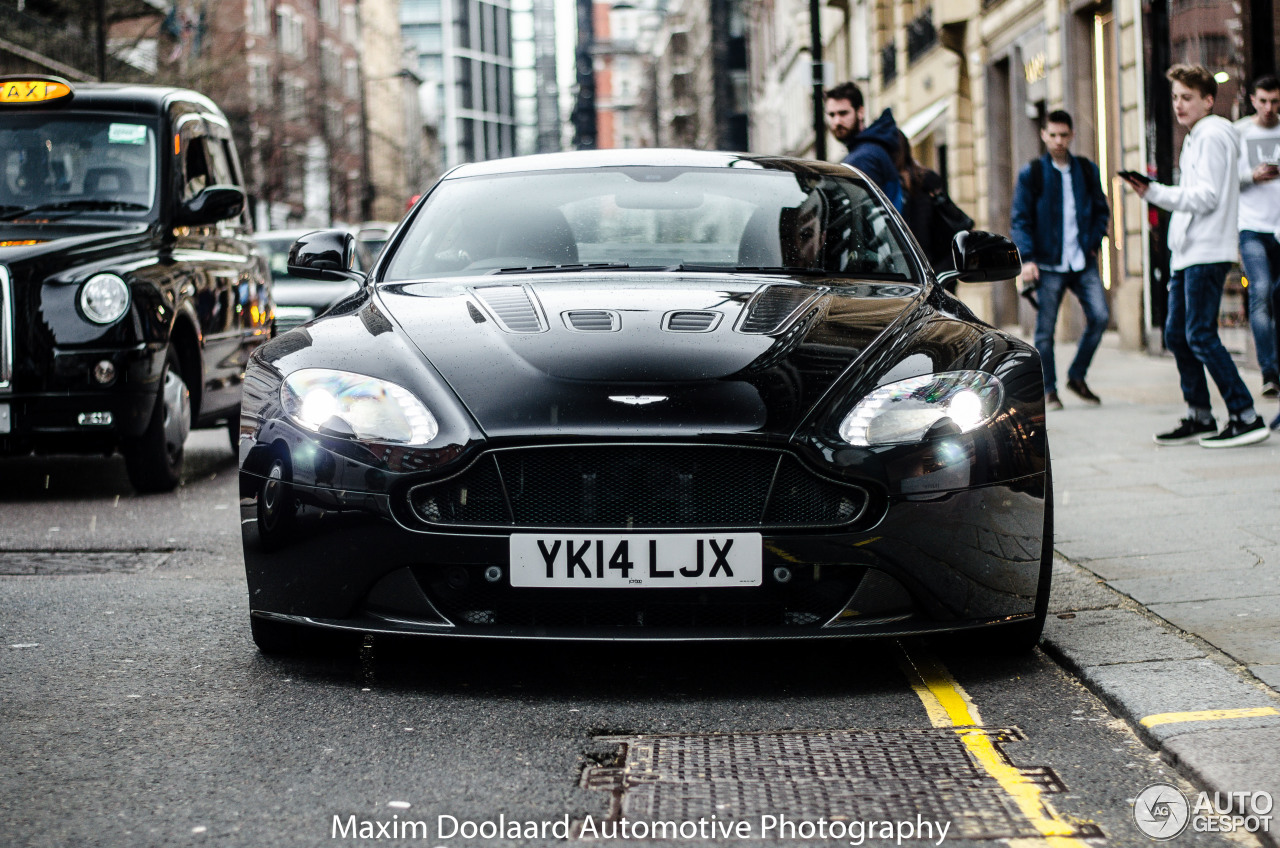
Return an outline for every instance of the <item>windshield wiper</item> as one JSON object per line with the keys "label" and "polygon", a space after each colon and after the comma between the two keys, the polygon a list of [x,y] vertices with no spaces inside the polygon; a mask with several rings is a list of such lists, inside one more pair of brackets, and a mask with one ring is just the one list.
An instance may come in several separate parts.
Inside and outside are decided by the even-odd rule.
{"label": "windshield wiper", "polygon": [[719,273],[735,273],[739,272],[789,275],[800,276],[834,276],[833,273],[821,268],[784,266],[737,266],[702,264],[681,263],[665,269],[672,271]]}
{"label": "windshield wiper", "polygon": [[626,263],[567,263],[569,264],[555,265],[523,266],[499,268],[489,273],[493,274],[577,272],[603,270],[630,269],[630,265]]}
{"label": "windshield wiper", "polygon": [[126,201],[106,199],[79,199],[73,200],[45,203],[25,208],[15,207],[5,207],[5,211],[0,214],[0,220],[9,221],[25,217],[28,215],[43,212],[66,212],[70,214],[82,211],[147,211],[150,207],[146,205]]}

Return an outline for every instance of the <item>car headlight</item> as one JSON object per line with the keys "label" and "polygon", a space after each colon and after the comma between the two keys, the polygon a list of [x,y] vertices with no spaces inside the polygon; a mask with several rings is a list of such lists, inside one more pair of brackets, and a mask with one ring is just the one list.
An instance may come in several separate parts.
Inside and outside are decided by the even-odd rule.
{"label": "car headlight", "polygon": [[879,387],[863,398],[843,420],[839,429],[840,438],[852,445],[865,446],[911,443],[919,442],[937,425],[948,420],[961,432],[971,431],[991,421],[1002,407],[1003,385],[995,375],[977,371],[956,371],[910,378]]}
{"label": "car headlight", "polygon": [[438,424],[431,412],[411,392],[392,382],[354,373],[329,369],[309,368],[294,372],[285,378],[280,391],[283,408],[292,419],[306,429],[330,435],[389,444],[426,445],[438,434]]}
{"label": "car headlight", "polygon": [[102,273],[89,277],[80,290],[79,301],[82,312],[90,320],[99,324],[109,324],[119,319],[129,307],[130,299],[130,289],[122,278],[114,274]]}

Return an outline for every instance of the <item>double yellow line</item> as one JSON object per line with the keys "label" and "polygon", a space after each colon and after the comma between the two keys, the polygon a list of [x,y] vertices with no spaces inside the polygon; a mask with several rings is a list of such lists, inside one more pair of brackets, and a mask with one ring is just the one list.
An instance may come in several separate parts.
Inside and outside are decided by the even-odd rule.
{"label": "double yellow line", "polygon": [[966,692],[937,660],[923,655],[911,656],[899,642],[899,665],[924,707],[933,726],[953,729],[976,762],[1012,797],[1019,809],[1040,834],[1041,838],[1008,840],[1010,846],[1048,845],[1057,848],[1088,848],[1087,843],[1075,836],[1075,828],[1055,812],[1041,797],[1041,787],[1010,764],[997,749],[987,730],[983,728],[979,711]]}

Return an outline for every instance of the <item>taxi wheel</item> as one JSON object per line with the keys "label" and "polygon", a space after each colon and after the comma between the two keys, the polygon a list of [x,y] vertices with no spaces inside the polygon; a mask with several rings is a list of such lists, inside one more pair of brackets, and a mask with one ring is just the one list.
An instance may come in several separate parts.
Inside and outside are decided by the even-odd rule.
{"label": "taxi wheel", "polygon": [[184,454],[184,445],[191,426],[190,392],[183,378],[179,360],[173,348],[169,348],[161,381],[161,387],[146,429],[141,436],[127,441],[122,448],[130,481],[138,492],[167,492],[175,488],[180,481]]}

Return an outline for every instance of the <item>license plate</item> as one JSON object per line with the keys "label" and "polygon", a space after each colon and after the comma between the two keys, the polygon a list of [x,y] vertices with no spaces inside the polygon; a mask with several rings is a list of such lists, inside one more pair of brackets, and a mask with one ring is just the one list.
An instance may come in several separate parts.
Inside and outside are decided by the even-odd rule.
{"label": "license plate", "polygon": [[11,430],[11,425],[10,408],[8,404],[0,404],[0,434],[8,434]]}
{"label": "license plate", "polygon": [[596,588],[670,588],[759,586],[762,582],[762,541],[759,533],[731,533],[727,534],[663,534],[563,535],[513,534],[510,538],[510,580],[513,587]]}

